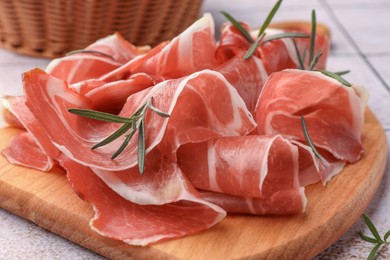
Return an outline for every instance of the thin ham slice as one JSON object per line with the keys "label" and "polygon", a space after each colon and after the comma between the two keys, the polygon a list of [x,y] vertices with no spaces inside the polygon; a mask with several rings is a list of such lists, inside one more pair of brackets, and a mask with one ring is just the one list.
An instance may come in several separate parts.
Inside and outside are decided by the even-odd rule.
{"label": "thin ham slice", "polygon": [[288,138],[305,142],[301,125],[301,116],[305,117],[308,130],[311,138],[315,146],[325,149],[332,154],[336,158],[350,162],[356,162],[360,157],[363,151],[361,139],[362,135],[364,116],[364,104],[352,88],[346,87],[339,82],[318,72],[297,70],[285,70],[280,72],[274,73],[268,79],[259,98],[256,110],[256,121],[258,125],[258,130],[260,134],[272,135],[280,134]]}
{"label": "thin ham slice", "polygon": [[118,32],[114,34],[101,39],[85,48],[85,50],[92,51],[97,51],[106,54],[107,56],[96,53],[78,53],[53,60],[47,67],[46,72],[69,83],[74,83],[93,78],[98,78],[107,73],[117,68],[140,54],[142,54],[148,49],[138,48],[127,42]]}
{"label": "thin ham slice", "polygon": [[295,188],[286,190],[278,191],[269,197],[265,198],[247,198],[221,193],[206,191],[200,191],[202,197],[206,200],[221,207],[229,213],[244,213],[257,215],[280,214],[298,214],[304,212],[306,208],[307,199],[304,193],[304,187]]}
{"label": "thin ham slice", "polygon": [[[255,128],[255,124],[244,103],[235,90],[220,73],[205,70],[181,79],[163,82],[153,87],[137,93],[129,97],[120,114],[121,116],[128,117],[132,114],[144,103],[153,97],[153,105],[159,109],[170,114],[171,118],[164,118],[149,110],[145,119],[146,153],[150,152],[157,144],[162,152],[173,159],[179,146],[188,142],[199,142],[220,136],[246,135]],[[71,90],[65,82],[55,78],[38,69],[24,74],[24,84],[28,107],[40,123],[45,126],[48,135],[58,149],[74,160],[82,164],[106,170],[121,170],[133,167],[137,164],[137,132],[126,149],[114,160],[109,159],[122,143],[124,136],[101,148],[92,151],[91,148],[118,128],[118,124],[97,121],[80,117],[69,113],[68,108],[91,108],[91,102],[86,98]]]}
{"label": "thin ham slice", "polygon": [[7,96],[2,99],[2,103],[18,120],[18,121],[28,133],[23,132],[17,135],[3,152],[3,154],[7,159],[11,163],[20,165],[43,171],[47,171],[51,169],[55,163],[52,159],[59,154],[59,150],[54,146],[49,138],[45,129],[34,116],[25,104],[26,100],[23,96],[15,97]]}
{"label": "thin ham slice", "polygon": [[[80,197],[92,204],[95,212],[95,216],[90,222],[91,228],[100,234],[108,237],[121,240],[132,245],[144,245],[165,239],[179,237],[195,233],[209,228],[217,223],[225,217],[226,213],[223,209],[202,199],[196,190],[183,178],[176,184],[175,189],[178,193],[175,202],[159,205],[141,205],[128,201],[113,191],[92,172],[89,168],[79,164],[61,155],[59,159],[62,166],[66,169],[68,178],[73,187]],[[148,181],[154,176],[145,176]],[[138,176],[140,180],[143,176]],[[144,187],[144,190],[149,188]]]}
{"label": "thin ham slice", "polygon": [[256,57],[248,60],[244,60],[241,56],[235,56],[215,69],[218,71],[228,80],[231,85],[235,87],[237,91],[240,96],[244,101],[249,111],[253,113],[255,108],[258,97],[265,82],[268,77],[263,64],[261,60]]}
{"label": "thin ham slice", "polygon": [[180,165],[184,173],[195,187],[199,189],[239,196],[249,198],[264,198],[269,197],[277,191],[300,187],[298,176],[298,149],[287,140],[280,136],[271,137],[250,135],[252,136],[228,137],[224,137],[197,144],[189,144],[180,148],[178,155]]}
{"label": "thin ham slice", "polygon": [[91,102],[91,106],[93,110],[101,111],[116,114],[120,112],[129,96],[136,93],[153,86],[160,82],[162,82],[164,79],[160,77],[153,77],[144,73],[137,73],[130,76],[128,79],[109,82],[107,82],[97,79],[93,79],[80,82],[70,85],[70,88],[74,90],[81,95],[87,98]]}

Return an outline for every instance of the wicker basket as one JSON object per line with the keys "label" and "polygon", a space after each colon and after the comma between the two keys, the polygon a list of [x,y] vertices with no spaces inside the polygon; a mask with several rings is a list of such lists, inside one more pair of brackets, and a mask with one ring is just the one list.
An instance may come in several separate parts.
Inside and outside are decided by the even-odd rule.
{"label": "wicker basket", "polygon": [[119,31],[127,40],[136,45],[154,45],[164,40],[170,39],[190,25],[199,15],[202,0],[0,0],[0,46],[25,54],[42,57],[58,57],[69,51],[83,48],[100,38]]}

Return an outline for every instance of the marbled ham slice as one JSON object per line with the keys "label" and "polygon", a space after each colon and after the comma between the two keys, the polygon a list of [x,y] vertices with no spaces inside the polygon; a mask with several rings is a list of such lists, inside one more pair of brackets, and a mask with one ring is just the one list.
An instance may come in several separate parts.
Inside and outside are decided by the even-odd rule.
{"label": "marbled ham slice", "polygon": [[85,50],[96,51],[109,55],[109,57],[95,53],[78,53],[53,60],[47,67],[46,72],[69,83],[74,83],[93,78],[97,78],[117,68],[140,54],[142,54],[148,49],[138,48],[127,42],[119,33],[115,33],[115,34],[99,40],[96,42],[85,48]]}
{"label": "marbled ham slice", "polygon": [[362,135],[364,116],[364,105],[359,97],[352,88],[346,87],[337,81],[324,75],[319,72],[295,70],[286,70],[272,74],[265,85],[259,98],[256,113],[256,119],[259,133],[268,135],[281,134],[285,137],[305,142],[302,129],[300,116],[304,116],[310,136],[315,145],[328,151],[336,158],[350,162],[356,162],[360,157],[363,151],[361,140]]}
{"label": "marbled ham slice", "polygon": [[269,197],[277,191],[300,187],[298,176],[298,149],[287,140],[280,136],[271,137],[250,135],[252,136],[230,137],[225,137],[198,144],[189,144],[182,147],[178,153],[179,163],[184,173],[197,189],[223,193],[248,198],[264,198]]}
{"label": "marbled ham slice", "polygon": [[169,42],[163,42],[144,55],[136,58],[119,68],[100,78],[106,81],[122,79],[134,73],[138,73],[142,72],[150,75],[161,76],[165,78],[179,78],[204,69],[213,69],[217,64],[214,55],[216,44],[214,36],[214,22],[211,14],[206,14],[176,37]]}
{"label": "marbled ham slice", "polygon": [[43,171],[48,171],[53,167],[54,163],[53,158],[57,156],[60,152],[52,143],[48,136],[44,127],[34,116],[25,104],[26,100],[25,97],[13,97],[9,96],[2,99],[2,103],[18,120],[18,121],[28,133],[23,132],[23,133],[17,135],[14,139],[3,152],[3,154],[9,162]]}
{"label": "marbled ham slice", "polygon": [[[153,87],[130,96],[119,115],[127,117],[134,113],[143,103],[153,97],[153,105],[161,110],[170,114],[171,118],[163,118],[149,110],[146,116],[146,152],[149,152],[158,145],[160,150],[174,160],[177,148],[182,144],[189,142],[199,142],[220,136],[246,135],[255,128],[255,124],[244,103],[235,90],[220,73],[205,70],[181,79],[163,82]],[[24,84],[28,107],[40,123],[45,126],[48,135],[58,149],[77,162],[92,167],[109,170],[121,170],[133,167],[137,164],[137,133],[133,138],[127,148],[114,160],[109,159],[124,140],[120,138],[101,148],[91,151],[91,147],[120,127],[115,123],[109,123],[90,120],[71,114],[67,110],[71,108],[91,108],[91,102],[70,89],[65,82],[50,76],[41,70],[37,69],[24,74]]]}
{"label": "marbled ham slice", "polygon": [[206,191],[200,191],[201,196],[207,201],[221,207],[229,213],[246,213],[258,215],[277,214],[297,214],[305,211],[306,207],[307,199],[305,195],[303,187],[294,188],[286,190],[278,191],[269,197],[265,198],[247,198],[221,193]]}
{"label": "marbled ham slice", "polygon": [[[226,212],[219,207],[202,199],[196,190],[183,178],[176,188],[180,193],[174,202],[168,204],[158,205],[141,205],[128,201],[113,191],[92,172],[89,168],[79,164],[63,156],[59,158],[61,164],[66,170],[68,175],[68,179],[79,196],[93,205],[95,213],[94,217],[90,222],[90,227],[101,235],[121,240],[132,245],[144,245],[165,239],[183,236],[198,232],[211,227],[225,217]],[[144,189],[146,194],[151,190]]]}
{"label": "marbled ham slice", "polygon": [[130,68],[131,73],[144,72],[151,75],[157,75],[172,78],[178,78],[205,69],[213,69],[216,65],[216,61],[214,57],[214,53],[216,48],[216,44],[214,34],[214,22],[212,16],[209,14],[205,14],[204,16],[194,23],[178,36],[173,39],[158,52],[145,61],[141,62],[134,61]]}
{"label": "marbled ham slice", "polygon": [[136,93],[153,86],[163,81],[164,79],[160,77],[153,77],[144,73],[132,74],[128,79],[110,82],[106,82],[101,80],[95,79],[88,80],[76,83],[71,85],[70,88],[74,90],[83,96],[90,100],[92,109],[116,114],[120,112],[129,96]]}
{"label": "marbled ham slice", "polygon": [[265,82],[268,76],[263,65],[262,61],[256,57],[251,58],[253,59],[245,60],[239,56],[235,56],[215,69],[218,71],[228,80],[230,84],[235,87],[237,91],[240,96],[244,101],[249,111],[253,113],[255,108],[258,97]]}

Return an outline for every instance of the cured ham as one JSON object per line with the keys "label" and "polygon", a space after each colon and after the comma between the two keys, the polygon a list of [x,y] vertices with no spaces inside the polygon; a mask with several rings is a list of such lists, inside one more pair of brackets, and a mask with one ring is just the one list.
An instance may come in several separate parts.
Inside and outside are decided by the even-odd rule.
{"label": "cured ham", "polygon": [[240,96],[244,101],[249,111],[253,113],[257,102],[257,98],[260,94],[262,88],[268,76],[263,65],[262,61],[256,57],[251,58],[253,59],[245,60],[241,56],[236,56],[223,64],[216,68],[229,82],[233,86],[235,87],[237,91]]}
{"label": "cured ham", "polygon": [[[263,44],[263,41],[261,41],[253,56],[261,59],[268,74],[290,68],[299,68],[299,63],[292,39],[285,38],[283,39],[277,39]],[[216,51],[216,57],[219,62],[225,62],[237,56],[243,57],[252,44],[230,23],[226,23],[222,26],[221,39]],[[325,34],[316,34],[316,42],[314,52],[316,53],[321,50],[322,54],[317,63],[314,69],[325,69],[326,62],[330,46],[328,36]],[[287,28],[287,30],[267,29],[265,32],[266,37],[287,32],[294,32],[310,34],[311,32],[306,28]],[[296,45],[301,55],[310,48],[310,39],[300,38],[295,38]],[[258,34],[258,29],[250,33],[254,41]],[[307,54],[304,63],[307,69],[309,66],[309,57]],[[251,31],[249,25],[242,23],[241,24],[247,31]]]}
{"label": "cured ham", "polygon": [[27,132],[23,132],[17,135],[7,148],[3,151],[3,155],[12,163],[21,165],[43,171],[47,171],[51,169],[55,163],[52,159],[60,153],[48,137],[45,129],[37,120],[25,104],[25,97],[13,97],[9,96],[3,98],[2,101],[3,105],[10,111]]}
{"label": "cured ham", "polygon": [[275,192],[272,196],[265,198],[245,198],[228,194],[205,191],[200,192],[202,196],[205,200],[221,207],[229,213],[242,213],[260,215],[267,215],[272,214],[276,215],[283,214],[283,215],[290,214],[296,214],[304,212],[306,208],[307,199],[306,198],[303,187]]}
{"label": "cured ham", "polygon": [[360,157],[363,151],[361,140],[364,120],[364,105],[359,97],[356,93],[353,88],[346,87],[339,82],[331,78],[324,75],[320,72],[296,70],[286,70],[272,74],[268,79],[259,98],[256,110],[256,120],[259,133],[267,135],[280,134],[288,138],[305,142],[301,125],[301,121],[300,117],[303,115],[307,123],[307,127],[314,145],[328,151],[335,157],[342,160],[350,162],[356,162]]}
{"label": "cured ham", "polygon": [[127,243],[133,245],[144,245],[164,239],[183,236],[204,230],[218,223],[227,214],[221,208],[202,199],[196,191],[183,179],[177,188],[179,193],[175,202],[161,205],[141,205],[128,201],[113,191],[93,173],[90,169],[71,160],[61,155],[59,159],[62,166],[66,169],[68,178],[76,192],[85,200],[89,202],[94,206],[95,216],[91,219],[90,224],[91,228],[100,234],[112,238],[122,240]]}
{"label": "cured ham", "polygon": [[214,22],[211,14],[206,14],[183,32],[169,42],[163,43],[157,46],[149,52],[142,56],[136,58],[114,71],[102,77],[103,80],[122,79],[130,74],[142,72],[151,75],[161,76],[165,78],[179,78],[204,69],[212,69],[217,65],[214,55],[216,44],[214,36]]}
{"label": "cured ham", "polygon": [[[246,135],[255,128],[255,124],[242,99],[238,97],[236,90],[228,83],[221,74],[213,71],[201,71],[182,79],[163,82],[153,87],[130,96],[120,113],[124,117],[129,117],[144,103],[153,97],[153,105],[159,109],[170,114],[171,118],[163,118],[154,113],[148,113],[146,117],[146,141],[147,153],[158,145],[160,150],[174,159],[176,151],[179,146],[187,142],[201,142],[214,137],[223,136]],[[109,135],[119,127],[117,123],[98,122],[93,120],[86,120],[68,112],[68,108],[90,108],[92,102],[68,88],[67,83],[55,78],[38,69],[24,74],[24,84],[28,107],[40,123],[44,125],[48,135],[58,149],[74,160],[88,166],[109,170],[120,170],[133,167],[137,164],[137,137],[133,138],[123,153],[114,160],[109,159],[123,142],[123,138],[119,138],[101,149],[91,150],[93,146]],[[210,92],[209,86],[213,86],[213,92]]]}
{"label": "cured ham", "polygon": [[296,147],[280,136],[270,137],[251,135],[252,136],[218,138],[205,143],[187,145],[180,148],[179,155],[179,161],[184,173],[197,189],[206,190],[250,198],[261,198],[268,197],[278,191],[299,187],[298,170],[298,151]]}
{"label": "cured ham", "polygon": [[[53,61],[45,71],[35,69],[23,74],[24,97],[3,97],[10,123],[23,129],[3,152],[9,162],[46,171],[58,164],[65,169],[70,183],[77,194],[92,205],[95,213],[90,222],[91,228],[100,234],[133,245],[146,245],[154,242],[200,232],[215,225],[225,217],[227,212],[253,214],[297,214],[306,210],[305,186],[318,182],[325,184],[343,169],[345,164],[356,162],[363,151],[361,140],[362,136],[364,103],[354,89],[345,87],[338,81],[315,71],[295,70],[299,66],[292,39],[280,39],[260,44],[249,59],[243,58],[252,44],[230,22],[223,25],[220,43],[215,43],[213,18],[207,14],[175,38],[151,48],[133,46],[116,33],[87,47],[84,51]],[[329,44],[327,36],[322,34],[316,36],[315,52],[321,49],[323,53],[315,69],[325,68]],[[305,117],[308,133],[323,159],[306,142],[301,125],[301,116]],[[300,54],[311,45],[308,39],[295,39]],[[299,28],[289,28],[285,31],[309,32]],[[267,29],[266,37],[281,31]],[[241,26],[250,31],[249,26],[242,21]]]}
{"label": "cured ham", "polygon": [[74,83],[93,78],[97,78],[119,67],[140,54],[144,53],[148,49],[142,48],[138,48],[127,42],[119,33],[115,33],[115,34],[99,40],[84,49],[88,52],[77,53],[54,60],[50,63],[46,69],[46,72],[69,83]]}

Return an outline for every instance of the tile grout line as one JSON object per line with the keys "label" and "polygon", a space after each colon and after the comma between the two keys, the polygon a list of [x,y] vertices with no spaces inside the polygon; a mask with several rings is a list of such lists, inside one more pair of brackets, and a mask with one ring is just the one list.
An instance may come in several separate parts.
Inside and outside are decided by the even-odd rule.
{"label": "tile grout line", "polygon": [[329,4],[328,4],[326,0],[319,0],[322,4],[327,10],[329,14],[332,18],[339,28],[344,34],[353,47],[357,52],[357,55],[361,57],[370,69],[379,80],[389,93],[390,93],[390,87],[383,78],[380,74],[368,59],[367,57],[362,51],[349,33],[339,20]]}

